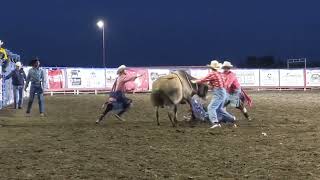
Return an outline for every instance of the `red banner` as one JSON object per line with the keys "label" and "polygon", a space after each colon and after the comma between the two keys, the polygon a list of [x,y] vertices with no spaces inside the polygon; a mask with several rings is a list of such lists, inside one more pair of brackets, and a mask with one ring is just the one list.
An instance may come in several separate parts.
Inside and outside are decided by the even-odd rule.
{"label": "red banner", "polygon": [[49,81],[48,83],[49,87],[48,88],[52,90],[53,89],[61,89],[65,88],[65,79],[64,75],[63,70],[58,69],[56,70],[48,70],[48,81]]}
{"label": "red banner", "polygon": [[129,69],[127,69],[126,72],[129,77],[136,76],[140,76],[135,81],[126,83],[126,87],[127,91],[139,92],[143,92],[148,91],[149,85],[149,80],[148,73],[147,69],[131,68]]}

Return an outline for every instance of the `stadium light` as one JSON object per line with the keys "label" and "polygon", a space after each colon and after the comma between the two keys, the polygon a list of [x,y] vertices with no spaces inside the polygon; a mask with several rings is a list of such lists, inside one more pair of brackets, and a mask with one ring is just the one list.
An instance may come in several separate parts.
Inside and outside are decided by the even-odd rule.
{"label": "stadium light", "polygon": [[103,61],[103,65],[104,69],[106,67],[105,54],[105,37],[104,33],[105,35],[104,31],[105,27],[104,29],[105,26],[104,21],[100,20],[97,22],[97,26],[101,29],[102,29],[102,42],[103,40],[102,44],[103,48],[102,46],[103,52],[102,51]]}
{"label": "stadium light", "polygon": [[104,29],[104,22],[101,20],[100,19],[97,23],[97,26],[102,29],[103,27]]}

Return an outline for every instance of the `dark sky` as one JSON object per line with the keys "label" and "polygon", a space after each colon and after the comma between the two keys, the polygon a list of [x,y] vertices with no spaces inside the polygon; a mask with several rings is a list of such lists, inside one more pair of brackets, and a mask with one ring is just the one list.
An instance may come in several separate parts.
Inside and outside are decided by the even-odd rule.
{"label": "dark sky", "polygon": [[101,32],[96,26],[96,21],[100,18],[104,18],[107,22],[106,32],[107,38],[107,67],[115,67],[123,63],[129,66],[187,65],[205,65],[213,58],[227,58],[239,66],[248,55],[254,55],[258,56],[271,55],[285,59],[289,57],[306,57],[310,60],[320,60],[319,46],[320,42],[320,0],[207,0],[192,1],[182,0],[86,0],[7,0],[1,2],[1,12],[0,39],[6,42],[6,47],[22,55],[24,63],[34,56],[40,56],[44,65],[55,65],[97,67],[102,66]]}

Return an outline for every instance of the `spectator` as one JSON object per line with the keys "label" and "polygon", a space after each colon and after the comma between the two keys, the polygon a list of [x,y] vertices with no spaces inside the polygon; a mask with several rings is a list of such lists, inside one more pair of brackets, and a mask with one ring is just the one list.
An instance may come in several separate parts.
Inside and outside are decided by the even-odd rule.
{"label": "spectator", "polygon": [[30,113],[32,106],[35,94],[37,94],[38,98],[39,108],[40,112],[40,116],[44,116],[44,96],[43,96],[45,81],[44,73],[42,69],[40,67],[40,60],[36,58],[37,59],[32,60],[31,63],[32,69],[30,69],[28,74],[25,87],[25,92],[27,89],[30,81],[31,82],[30,93],[30,95],[27,110],[26,112],[28,116]]}
{"label": "spectator", "polygon": [[12,78],[13,91],[14,99],[14,109],[18,109],[16,108],[22,109],[23,99],[23,92],[24,82],[26,79],[26,75],[22,67],[22,66],[21,62],[16,62],[15,64],[16,68],[7,76],[3,79],[6,80]]}

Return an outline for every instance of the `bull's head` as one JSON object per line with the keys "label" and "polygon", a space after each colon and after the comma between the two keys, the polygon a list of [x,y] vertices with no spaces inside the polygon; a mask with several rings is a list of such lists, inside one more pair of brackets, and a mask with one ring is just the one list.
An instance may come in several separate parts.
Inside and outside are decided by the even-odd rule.
{"label": "bull's head", "polygon": [[208,88],[209,90],[208,85],[200,83],[198,85],[197,91],[197,95],[202,98],[205,98],[207,96],[208,90]]}

